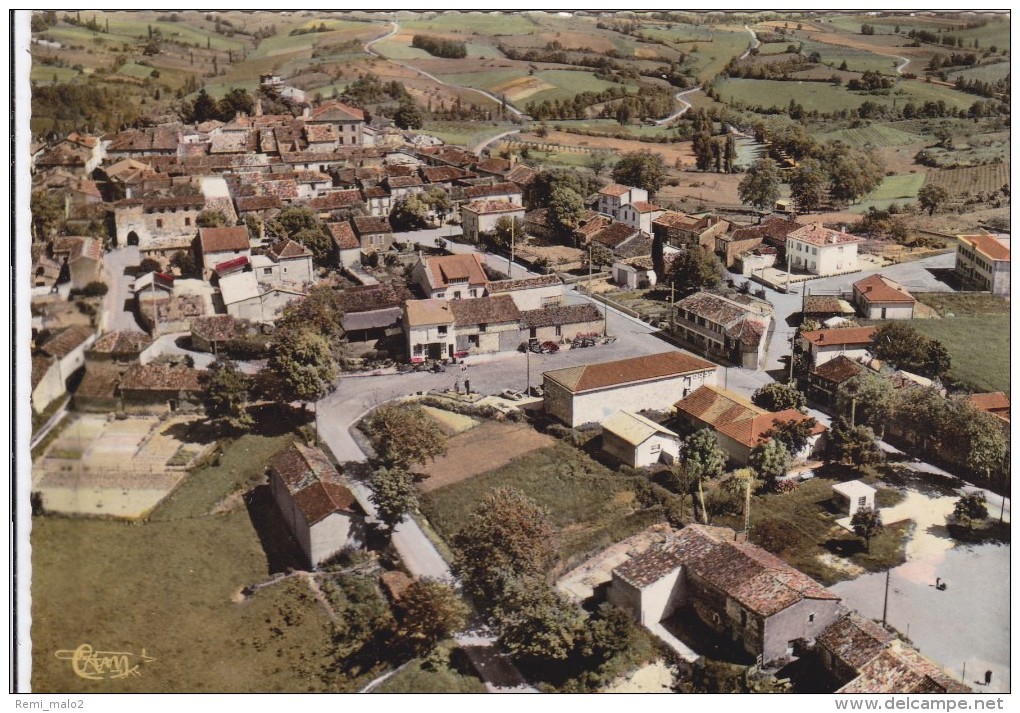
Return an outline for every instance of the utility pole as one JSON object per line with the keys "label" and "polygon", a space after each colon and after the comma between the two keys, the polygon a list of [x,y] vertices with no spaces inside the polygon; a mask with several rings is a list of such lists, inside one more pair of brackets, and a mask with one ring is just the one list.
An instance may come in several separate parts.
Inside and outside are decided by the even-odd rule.
{"label": "utility pole", "polygon": [[670,329],[671,333],[675,333],[675,287],[675,283],[671,282],[670,285]]}
{"label": "utility pole", "polygon": [[1001,498],[1001,502],[999,522],[1002,523],[1004,516],[1004,510],[1006,497],[1004,494]]}
{"label": "utility pole", "polygon": [[530,394],[530,361],[531,345],[529,340],[526,351],[526,368],[527,380],[525,392],[526,396]]}
{"label": "utility pole", "polygon": [[856,398],[853,398],[851,402],[851,425],[852,427],[856,426],[855,414],[856,408]]}
{"label": "utility pole", "polygon": [[510,252],[508,266],[508,278],[512,279],[512,269],[514,254],[514,244],[515,238],[514,231],[516,220],[515,218],[511,218],[511,231]]}
{"label": "utility pole", "polygon": [[794,385],[794,379],[793,375],[794,369],[794,362],[795,340],[796,336],[794,335],[790,340],[790,346],[791,350],[789,358],[789,371],[788,382],[790,385]]}
{"label": "utility pole", "polygon": [[791,267],[791,261],[792,257],[788,249],[787,254],[787,268],[786,283],[784,293],[788,294],[789,290]]}
{"label": "utility pole", "polygon": [[887,569],[887,575],[885,585],[885,589],[883,609],[882,622],[883,627],[886,625],[888,604],[889,590],[890,581],[891,569]]}

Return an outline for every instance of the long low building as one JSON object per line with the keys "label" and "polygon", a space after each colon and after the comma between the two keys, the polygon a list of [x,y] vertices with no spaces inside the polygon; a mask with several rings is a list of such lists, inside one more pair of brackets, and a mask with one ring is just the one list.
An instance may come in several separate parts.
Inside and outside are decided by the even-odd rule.
{"label": "long low building", "polygon": [[682,351],[672,351],[609,362],[572,367],[544,372],[545,412],[571,427],[593,422],[601,422],[620,409],[636,412],[644,410],[671,410],[674,402],[683,398],[704,384],[716,384],[716,364]]}

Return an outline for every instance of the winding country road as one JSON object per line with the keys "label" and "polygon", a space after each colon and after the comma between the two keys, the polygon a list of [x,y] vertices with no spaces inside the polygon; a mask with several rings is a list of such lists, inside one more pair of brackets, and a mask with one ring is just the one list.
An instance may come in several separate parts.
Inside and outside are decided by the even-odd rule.
{"label": "winding country road", "polygon": [[656,120],[655,124],[660,126],[670,122],[680,117],[693,106],[682,97],[701,90],[703,86],[699,85],[693,88],[685,90],[674,95],[675,100],[682,105],[677,111],[662,119]]}
{"label": "winding country road", "polygon": [[384,55],[372,49],[373,45],[396,34],[400,30],[398,22],[391,22],[392,29],[387,33],[366,43],[363,48],[369,54],[414,72],[433,81],[442,86],[478,93],[496,102],[505,106],[507,110],[519,118],[525,120],[531,118],[515,107],[504,98],[500,98],[490,92],[472,87],[450,84],[427,72]]}

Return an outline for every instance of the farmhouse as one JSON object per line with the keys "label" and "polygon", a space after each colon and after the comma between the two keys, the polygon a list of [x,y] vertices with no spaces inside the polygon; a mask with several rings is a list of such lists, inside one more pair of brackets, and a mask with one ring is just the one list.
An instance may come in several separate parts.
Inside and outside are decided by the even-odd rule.
{"label": "farmhouse", "polygon": [[821,276],[841,274],[858,270],[858,245],[863,239],[846,232],[831,230],[816,222],[793,231],[787,235],[786,246],[786,256],[791,268]]}
{"label": "farmhouse", "polygon": [[652,220],[652,230],[653,236],[664,244],[679,248],[697,244],[710,251],[714,251],[716,237],[724,234],[730,229],[730,223],[715,216],[706,214],[698,215],[690,215],[674,211],[667,211]]}
{"label": "farmhouse", "polygon": [[350,342],[363,342],[376,340],[401,334],[401,324],[404,303],[414,297],[403,285],[388,285],[381,284],[349,287],[336,293],[336,297],[343,312],[342,325]]}
{"label": "farmhouse", "polygon": [[716,379],[716,365],[686,352],[672,351],[645,356],[548,371],[543,374],[545,412],[572,427],[591,422],[600,422],[622,408],[633,411],[650,410],[669,410],[676,398],[685,396],[706,383],[714,384]]}
{"label": "farmhouse", "polygon": [[40,347],[39,351],[57,360],[57,369],[62,383],[66,385],[85,365],[85,352],[96,341],[97,335],[90,326],[78,325],[66,328],[48,340]]}
{"label": "farmhouse", "polygon": [[288,303],[305,296],[304,291],[295,286],[276,286],[259,283],[254,272],[240,272],[222,277],[219,282],[220,293],[227,313],[233,317],[259,323],[274,323]]}
{"label": "farmhouse", "polygon": [[461,217],[464,238],[472,242],[477,242],[481,234],[487,234],[494,231],[499,220],[504,217],[516,221],[523,222],[525,215],[525,210],[521,205],[503,200],[495,200],[485,199],[476,201],[461,207]]}
{"label": "farmhouse", "polygon": [[865,319],[913,319],[916,300],[903,286],[877,273],[853,284],[853,301],[858,310]]}
{"label": "farmhouse", "polygon": [[321,450],[295,443],[271,459],[269,470],[270,488],[283,519],[309,564],[318,566],[345,548],[362,546],[365,536],[364,514],[352,493],[337,470]]}
{"label": "farmhouse", "polygon": [[647,203],[649,198],[647,190],[615,184],[611,184],[599,190],[597,210],[601,213],[610,216],[615,220],[623,220],[623,212],[624,206],[636,203]]}
{"label": "farmhouse", "polygon": [[454,352],[447,355],[451,357],[458,353],[487,353],[514,349],[521,342],[520,327],[521,314],[511,297],[507,295],[498,295],[490,297],[484,296],[476,299],[462,300],[452,300],[449,305],[454,321],[455,332],[454,339]]}
{"label": "farmhouse", "polygon": [[486,286],[486,295],[509,294],[513,299],[518,308],[522,310],[534,310],[542,307],[559,305],[563,303],[565,287],[558,275],[552,275],[531,276],[524,278],[511,279],[489,282]]}
{"label": "farmhouse", "polygon": [[628,612],[642,625],[650,627],[685,609],[716,632],[742,644],[744,650],[768,663],[791,657],[798,642],[812,643],[838,616],[840,599],[816,582],[765,550],[745,542],[738,542],[736,533],[727,528],[691,525],[613,570],[608,596],[609,602]]}
{"label": "farmhouse", "polygon": [[204,228],[199,229],[199,246],[203,269],[209,271],[214,270],[218,264],[240,257],[251,258],[251,248],[247,227],[243,226]]}
{"label": "farmhouse", "polygon": [[817,367],[838,356],[842,355],[855,359],[863,359],[870,358],[870,352],[875,331],[875,327],[850,327],[846,328],[825,329],[802,332],[800,336],[800,344],[808,353],[813,366]]}
{"label": "farmhouse", "polygon": [[206,390],[203,380],[205,372],[185,367],[152,364],[146,365],[139,364],[132,367],[123,374],[118,389],[123,405],[124,411],[138,413],[164,413],[182,411],[200,411],[202,407],[202,398]]}
{"label": "farmhouse", "polygon": [[530,310],[521,310],[521,326],[526,330],[529,341],[542,343],[547,341],[562,342],[573,340],[578,334],[589,334],[602,331],[603,325],[603,316],[595,306],[590,303],[573,305],[556,305]]}
{"label": "farmhouse", "polygon": [[679,435],[639,414],[620,410],[602,422],[602,450],[627,465],[636,468],[650,466],[660,462],[671,463],[679,456]]}
{"label": "farmhouse", "polygon": [[452,357],[455,351],[454,318],[449,302],[443,299],[426,299],[405,301],[403,320],[403,328],[407,338],[409,355],[412,362],[420,362],[427,359],[436,360]]}
{"label": "farmhouse", "polygon": [[[677,417],[695,429],[708,428],[712,430],[721,449],[735,462],[744,465],[748,464],[751,451],[766,438],[765,434],[777,426],[785,423],[807,421],[810,417],[794,409],[772,412],[762,409],[739,395],[712,385],[705,385],[675,404]],[[802,459],[808,457],[816,448],[821,435],[827,429],[817,422],[812,428],[807,444],[802,452],[790,454],[793,458]]]}
{"label": "farmhouse", "polygon": [[955,272],[968,288],[991,292],[995,296],[1010,297],[1010,253],[1009,238],[1002,239],[986,234],[958,235],[959,244],[957,250]]}
{"label": "farmhouse", "polygon": [[839,355],[812,369],[808,376],[808,392],[811,398],[826,406],[835,406],[837,393],[840,385],[863,371],[866,367],[857,361],[844,355]]}
{"label": "farmhouse", "polygon": [[412,269],[411,279],[420,286],[426,298],[433,299],[458,299],[477,298],[483,296],[489,281],[486,275],[482,258],[476,253],[434,257],[421,257]]}
{"label": "farmhouse", "polygon": [[702,291],[691,295],[676,303],[673,308],[672,332],[699,353],[727,360],[749,369],[757,369],[762,361],[773,310],[772,305],[766,301],[735,292]]}

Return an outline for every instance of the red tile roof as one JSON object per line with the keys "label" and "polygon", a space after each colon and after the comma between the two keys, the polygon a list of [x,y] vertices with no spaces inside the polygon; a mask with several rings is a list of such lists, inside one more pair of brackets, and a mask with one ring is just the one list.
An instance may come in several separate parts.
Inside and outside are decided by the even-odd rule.
{"label": "red tile roof", "polygon": [[489,196],[498,195],[519,195],[521,191],[520,187],[513,183],[507,182],[503,182],[489,185],[468,186],[464,188],[464,194],[467,198],[472,200]]}
{"label": "red tile roof", "polygon": [[269,250],[269,254],[277,259],[287,259],[307,257],[312,255],[311,251],[296,241],[288,239],[283,239],[272,245]]}
{"label": "red tile roof", "polygon": [[356,215],[352,220],[356,234],[360,236],[372,234],[385,234],[393,232],[387,217]]}
{"label": "red tile roof", "polygon": [[360,191],[354,189],[346,190],[333,191],[328,193],[323,193],[309,201],[308,206],[314,210],[319,211],[325,211],[334,210],[364,203]]}
{"label": "red tile roof", "polygon": [[981,410],[991,412],[1005,410],[1010,411],[1010,399],[1002,392],[990,392],[988,393],[979,393],[968,395],[967,400],[977,408]]}
{"label": "red tile roof", "polygon": [[844,355],[840,355],[828,361],[814,369],[811,374],[825,380],[836,384],[840,384],[859,374],[866,367]]}
{"label": "red tile roof", "polygon": [[629,240],[639,234],[639,230],[623,223],[619,222],[614,222],[604,228],[596,232],[590,236],[590,241],[599,243],[613,250]]}
{"label": "red tile roof", "polygon": [[840,345],[871,345],[876,327],[849,327],[847,328],[825,329],[802,332],[800,336],[807,341],[817,346]]}
{"label": "red tile roof", "polygon": [[309,525],[315,524],[335,512],[342,512],[351,514],[360,512],[354,495],[344,483],[340,474],[321,450],[295,443],[271,459],[271,469],[284,483]]}
{"label": "red tile roof", "polygon": [[853,287],[855,292],[859,293],[866,301],[879,303],[892,302],[912,303],[916,301],[901,285],[880,275],[876,274],[854,283]]}
{"label": "red tile roof", "polygon": [[132,367],[124,374],[120,384],[121,390],[147,391],[165,391],[172,392],[185,391],[193,393],[202,393],[206,390],[203,381],[205,372],[189,368],[154,364],[142,365],[138,364]]}
{"label": "red tile roof", "polygon": [[231,227],[207,228],[200,228],[199,232],[202,254],[249,249],[250,243],[247,226],[233,226]]}
{"label": "red tile roof", "polygon": [[475,253],[454,255],[425,258],[425,267],[429,274],[432,287],[440,289],[447,287],[453,281],[465,282],[470,285],[486,285],[488,281],[483,265],[482,258]]}
{"label": "red tile roof", "polygon": [[599,194],[608,196],[619,197],[628,193],[631,189],[626,186],[618,184],[611,184],[597,191]]}
{"label": "red tile roof", "polygon": [[[764,439],[764,435],[778,425],[793,421],[798,422],[808,420],[810,417],[794,409],[775,412],[766,411],[734,393],[706,384],[675,404],[678,412],[706,425],[749,448],[753,448]],[[815,435],[825,432],[826,428],[816,422],[810,434]]]}
{"label": "red tile roof", "polygon": [[35,389],[43,379],[48,371],[56,364],[56,358],[42,354],[37,354],[32,356],[31,384],[31,388],[34,392]]}
{"label": "red tile roof", "polygon": [[818,246],[836,245],[860,242],[864,239],[852,234],[833,230],[825,227],[821,223],[816,222],[788,233],[787,238]]}
{"label": "red tile roof", "polygon": [[327,223],[326,226],[329,231],[338,250],[350,250],[360,248],[360,243],[349,222],[336,222],[334,223]]}
{"label": "red tile roof", "polygon": [[335,101],[331,101],[311,111],[308,122],[322,122],[327,121],[331,122],[342,121],[364,121],[364,114],[363,110]]}
{"label": "red tile roof", "polygon": [[463,206],[463,209],[472,212],[482,214],[502,213],[519,212],[523,214],[525,210],[523,206],[504,200],[483,200],[475,201],[467,205]]}
{"label": "red tile roof", "polygon": [[521,318],[521,313],[510,295],[498,295],[467,299],[451,300],[450,309],[454,319],[454,324],[461,326],[518,322]]}
{"label": "red tile roof", "polygon": [[837,693],[970,693],[972,689],[949,676],[938,666],[898,640],[896,640],[869,662],[863,666],[858,677],[838,690]]}
{"label": "red tile roof", "polygon": [[88,349],[88,354],[126,354],[137,355],[145,349],[152,343],[152,339],[144,332],[117,331],[104,334]]}
{"label": "red tile roof", "polygon": [[874,622],[866,619],[856,612],[852,611],[831,624],[817,639],[818,645],[828,651],[841,663],[857,672],[866,664],[875,658],[895,636]]}
{"label": "red tile roof", "polygon": [[992,260],[999,261],[1010,261],[1010,248],[1006,246],[998,240],[993,235],[979,234],[974,235],[961,235],[957,236],[959,240],[971,246],[978,252]]}
{"label": "red tile roof", "polygon": [[609,362],[604,362],[549,371],[544,373],[545,377],[561,385],[573,393],[579,393],[599,389],[625,386],[640,382],[672,378],[681,375],[696,372],[715,370],[717,365],[685,352],[671,351]]}
{"label": "red tile roof", "polygon": [[40,349],[44,353],[62,360],[91,338],[95,336],[95,332],[90,326],[76,325],[65,329],[42,345]]}

